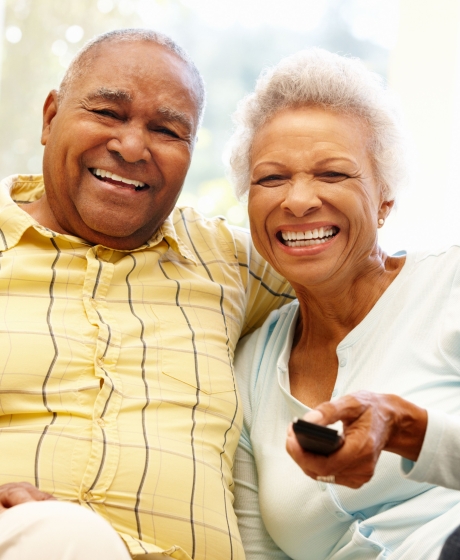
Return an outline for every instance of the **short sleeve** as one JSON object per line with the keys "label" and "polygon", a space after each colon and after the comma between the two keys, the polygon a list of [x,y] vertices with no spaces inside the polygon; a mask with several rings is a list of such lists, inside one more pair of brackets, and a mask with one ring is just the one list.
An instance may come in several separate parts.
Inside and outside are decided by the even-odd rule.
{"label": "short sleeve", "polygon": [[242,336],[261,326],[268,315],[271,311],[278,308],[295,299],[295,294],[290,284],[267,263],[259,254],[253,245],[249,231],[239,228],[231,228],[234,236],[235,251],[246,296],[245,317],[242,332]]}

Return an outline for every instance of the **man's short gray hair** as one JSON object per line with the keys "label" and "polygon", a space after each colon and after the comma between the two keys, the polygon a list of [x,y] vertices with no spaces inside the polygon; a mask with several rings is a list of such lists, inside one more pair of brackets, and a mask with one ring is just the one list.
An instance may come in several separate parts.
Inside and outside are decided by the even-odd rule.
{"label": "man's short gray hair", "polygon": [[250,158],[254,136],[261,127],[277,113],[284,109],[316,106],[339,113],[357,116],[367,124],[371,136],[370,155],[373,161],[375,174],[385,200],[393,200],[400,186],[408,180],[406,139],[401,123],[400,112],[393,96],[385,87],[382,77],[368,70],[360,60],[335,54],[319,48],[313,48],[301,51],[282,60],[275,66],[264,71],[259,78],[254,92],[246,96],[240,103],[234,117],[236,127],[229,144],[230,156],[230,171],[237,195],[241,197],[248,192],[250,184]]}
{"label": "man's short gray hair", "polygon": [[85,73],[90,67],[96,56],[97,47],[105,43],[117,43],[124,42],[149,41],[161,46],[173,53],[185,63],[190,71],[196,82],[198,113],[200,123],[202,118],[205,106],[206,98],[204,82],[202,77],[199,71],[187,52],[172,39],[164,34],[147,29],[126,28],[111,31],[97,36],[89,41],[80,49],[71,62],[60,84],[58,95],[59,101],[64,98],[71,84]]}

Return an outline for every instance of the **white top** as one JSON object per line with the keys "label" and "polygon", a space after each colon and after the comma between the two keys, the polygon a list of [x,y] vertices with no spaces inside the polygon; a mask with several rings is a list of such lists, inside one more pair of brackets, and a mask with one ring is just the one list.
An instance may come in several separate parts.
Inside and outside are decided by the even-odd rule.
{"label": "white top", "polygon": [[436,483],[460,489],[460,309],[460,246],[454,246],[446,250],[407,256],[406,262],[400,273],[360,324],[347,335],[337,348],[339,368],[332,399],[363,389],[381,393],[394,393],[429,410],[428,429],[419,459],[415,464],[383,451],[372,480],[357,490],[317,482],[307,477],[285,451],[286,429],[293,416],[301,416],[310,409],[290,395],[288,364],[298,311],[298,303],[294,302],[270,315],[263,327],[242,340],[238,349],[235,364],[245,415],[243,432],[235,464],[235,504],[247,560],[278,558],[300,560],[437,559],[444,540],[460,523],[460,492],[432,486]]}

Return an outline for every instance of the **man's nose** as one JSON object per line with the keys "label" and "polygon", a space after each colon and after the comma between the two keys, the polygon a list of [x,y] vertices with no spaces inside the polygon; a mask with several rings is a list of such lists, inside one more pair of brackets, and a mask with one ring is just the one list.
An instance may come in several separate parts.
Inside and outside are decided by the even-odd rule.
{"label": "man's nose", "polygon": [[314,180],[304,179],[297,179],[290,183],[287,187],[285,198],[281,204],[281,208],[288,211],[296,217],[302,217],[322,207],[322,201],[320,197],[318,188]]}
{"label": "man's nose", "polygon": [[110,152],[119,154],[123,160],[129,163],[134,163],[142,161],[148,161],[151,157],[149,146],[148,132],[139,126],[131,125],[123,125],[109,141],[107,144],[107,148]]}

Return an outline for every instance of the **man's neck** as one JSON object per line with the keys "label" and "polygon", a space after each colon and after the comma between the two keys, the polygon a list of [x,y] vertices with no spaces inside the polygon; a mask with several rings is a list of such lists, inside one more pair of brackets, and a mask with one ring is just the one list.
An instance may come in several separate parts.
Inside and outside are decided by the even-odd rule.
{"label": "man's neck", "polygon": [[57,233],[70,234],[70,233],[64,230],[57,221],[54,215],[51,211],[46,199],[46,193],[44,193],[41,198],[33,202],[26,204],[19,204],[20,207],[41,225]]}

